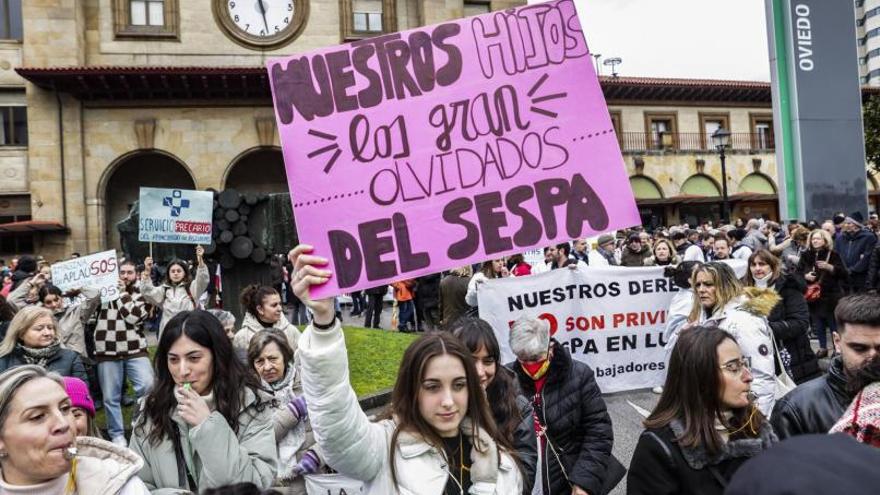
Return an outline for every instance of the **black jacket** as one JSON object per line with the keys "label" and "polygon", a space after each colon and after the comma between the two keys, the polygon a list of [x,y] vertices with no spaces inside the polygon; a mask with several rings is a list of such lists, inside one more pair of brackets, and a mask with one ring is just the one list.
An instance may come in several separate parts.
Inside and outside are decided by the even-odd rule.
{"label": "black jacket", "polygon": [[435,308],[439,307],[439,298],[441,274],[439,273],[418,277],[417,282],[416,298],[424,308]]}
{"label": "black jacket", "polygon": [[683,430],[679,422],[675,421],[671,425],[657,429],[650,429],[643,432],[638,441],[630,465],[627,481],[627,495],[722,495],[728,482],[743,463],[767,449],[777,441],[769,424],[765,423],[762,427],[758,438],[744,438],[730,441],[725,444],[721,452],[711,457],[702,447],[682,449],[675,439]]}
{"label": "black jacket", "polygon": [[545,384],[539,397],[535,397],[536,391],[534,381],[515,363],[508,366],[516,372],[521,389],[526,396],[533,398],[533,405],[540,423],[545,426],[546,446],[543,453],[543,495],[570,495],[572,485],[576,485],[592,494],[601,495],[603,483],[613,444],[612,424],[592,370],[587,364],[572,359],[568,351],[554,340],[552,341],[553,355]]}
{"label": "black jacket", "polygon": [[768,316],[769,325],[772,330],[778,346],[787,350],[791,358],[790,369],[791,374],[796,383],[802,383],[816,377],[821,374],[817,358],[811,347],[808,334],[810,325],[810,317],[807,304],[804,298],[805,282],[799,275],[788,275],[784,274],[776,280],[774,288],[781,298]]}
{"label": "black jacket", "polygon": [[781,440],[796,435],[815,433],[820,434],[827,433],[830,429],[842,416],[854,397],[846,389],[846,380],[841,359],[838,355],[832,362],[827,374],[800,385],[775,403],[770,423]]}
{"label": "black jacket", "polygon": [[[47,362],[45,368],[48,371],[57,373],[62,376],[67,376],[81,378],[86,384],[90,383],[83,363],[79,355],[74,351],[62,348],[51,358]],[[0,358],[0,373],[12,368],[28,364],[17,348],[10,353]]]}
{"label": "black jacket", "polygon": [[875,234],[869,230],[864,228],[855,233],[843,233],[835,240],[835,249],[840,255],[845,265],[850,273],[863,273],[867,272],[871,255],[877,243],[877,238]]}
{"label": "black jacket", "polygon": [[876,290],[880,289],[880,244],[873,251],[870,258],[868,272],[867,270],[866,289],[871,290]]}
{"label": "black jacket", "polygon": [[[849,274],[840,256],[836,251],[832,251],[829,257],[827,249],[822,249],[818,253],[812,249],[808,249],[800,257],[797,272],[802,276],[813,271],[820,276],[821,296],[818,301],[808,303],[812,312],[818,309],[824,311],[826,316],[833,316],[833,311],[842,294],[842,284],[849,279]],[[827,261],[835,267],[833,273],[821,271],[816,266],[816,261]]]}
{"label": "black jacket", "polygon": [[514,433],[513,445],[516,450],[523,473],[523,495],[531,495],[535,481],[537,458],[537,440],[534,427],[533,410],[530,401],[522,395],[517,395],[517,402],[521,420]]}

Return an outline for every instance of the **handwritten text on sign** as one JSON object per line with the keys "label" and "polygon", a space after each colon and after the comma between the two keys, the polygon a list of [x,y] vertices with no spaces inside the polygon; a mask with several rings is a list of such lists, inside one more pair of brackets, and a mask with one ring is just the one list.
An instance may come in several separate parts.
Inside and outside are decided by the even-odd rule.
{"label": "handwritten text on sign", "polygon": [[211,244],[213,202],[213,193],[206,191],[199,191],[180,189],[166,189],[141,187],[139,198],[139,241],[147,242],[196,244]]}
{"label": "handwritten text on sign", "polygon": [[[89,287],[100,289],[102,302],[113,301],[119,297],[118,288],[118,266],[115,250],[110,250],[57,263],[51,266],[52,283],[64,292],[71,290]],[[73,305],[81,303],[83,297],[78,297],[69,303]]]}
{"label": "handwritten text on sign", "polygon": [[330,259],[334,277],[313,295],[326,296],[523,251],[539,246],[640,223],[615,134],[572,0],[562,0],[478,16],[404,32],[380,36],[313,53],[268,61],[268,66],[299,238]]}

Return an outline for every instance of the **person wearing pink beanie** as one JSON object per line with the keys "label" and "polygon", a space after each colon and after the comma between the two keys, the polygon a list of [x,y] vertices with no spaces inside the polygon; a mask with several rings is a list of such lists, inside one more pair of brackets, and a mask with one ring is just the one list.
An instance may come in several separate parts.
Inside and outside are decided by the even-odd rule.
{"label": "person wearing pink beanie", "polygon": [[89,393],[88,385],[81,379],[74,377],[63,377],[66,392],[71,399],[72,411],[77,432],[77,436],[86,436],[104,439],[95,422],[95,414],[96,412],[93,400]]}

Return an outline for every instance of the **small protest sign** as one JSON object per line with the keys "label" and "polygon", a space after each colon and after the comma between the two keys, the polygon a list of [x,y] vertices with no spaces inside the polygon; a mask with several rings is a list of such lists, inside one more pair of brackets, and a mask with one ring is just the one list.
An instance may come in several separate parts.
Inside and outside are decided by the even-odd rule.
{"label": "small protest sign", "polygon": [[[670,303],[679,290],[670,279],[663,276],[663,267],[590,267],[575,270],[562,268],[538,275],[488,280],[478,289],[479,316],[491,324],[501,348],[502,361],[506,363],[515,360],[509,346],[509,327],[522,314],[543,319],[549,322],[551,336],[570,352],[573,359],[585,362],[594,370],[597,381],[603,393],[607,393],[654,387],[662,384],[665,375],[666,359],[664,330],[669,319]],[[739,276],[745,275],[746,263],[733,259],[729,264]]]}
{"label": "small protest sign", "polygon": [[334,275],[327,284],[313,288],[313,296],[329,296],[460,266],[640,223],[618,142],[572,0],[559,0],[476,16],[398,33],[387,34],[328,49],[271,60],[267,63],[299,239],[315,247],[316,253],[328,257]]}
{"label": "small protest sign", "polygon": [[[113,301],[119,297],[118,286],[118,267],[116,253],[113,249],[57,263],[51,266],[52,283],[64,292],[88,287],[100,289],[102,303]],[[75,305],[81,303],[83,298],[79,296],[70,301],[67,305]]]}
{"label": "small protest sign", "polygon": [[349,478],[345,476],[337,474],[310,474],[304,476],[307,495],[354,495],[364,493],[363,482]]}
{"label": "small protest sign", "polygon": [[211,244],[213,197],[213,193],[206,191],[199,191],[180,189],[168,189],[141,187],[139,198],[139,241],[146,242],[192,244],[205,244]]}

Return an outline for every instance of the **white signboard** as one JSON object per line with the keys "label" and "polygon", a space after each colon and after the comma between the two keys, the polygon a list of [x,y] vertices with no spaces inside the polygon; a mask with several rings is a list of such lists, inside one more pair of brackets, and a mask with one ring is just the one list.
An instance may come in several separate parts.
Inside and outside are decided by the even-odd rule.
{"label": "white signboard", "polygon": [[211,244],[213,192],[178,189],[166,189],[141,187],[139,199],[139,241],[146,242],[195,244]]}
{"label": "white signboard", "polygon": [[[52,283],[64,292],[75,289],[92,288],[100,289],[102,303],[113,301],[119,297],[118,286],[118,266],[115,250],[110,250],[57,263],[51,266]],[[74,305],[81,303],[84,298],[79,296],[68,303]]]}
{"label": "white signboard", "polygon": [[364,493],[362,482],[337,474],[311,474],[305,476],[306,493],[309,495],[352,495]]}
{"label": "white signboard", "polygon": [[[531,276],[487,280],[478,291],[480,317],[492,326],[499,341],[503,363],[516,359],[510,350],[508,339],[510,326],[521,314],[548,320],[552,337],[568,350],[574,359],[585,362],[593,369],[602,392],[607,393],[662,386],[666,368],[663,335],[672,298],[678,291],[672,280],[663,276],[663,267],[591,267],[574,270],[562,268]],[[739,277],[744,274],[745,263],[730,263]]]}

